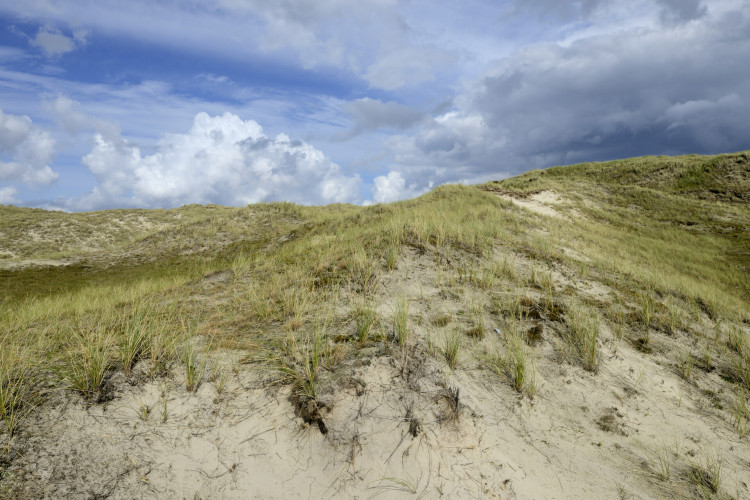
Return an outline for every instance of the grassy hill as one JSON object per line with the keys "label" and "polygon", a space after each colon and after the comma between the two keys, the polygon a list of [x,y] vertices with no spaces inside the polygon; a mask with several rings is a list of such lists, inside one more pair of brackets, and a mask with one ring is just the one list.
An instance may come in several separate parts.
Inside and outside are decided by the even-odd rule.
{"label": "grassy hill", "polygon": [[[294,496],[411,495],[560,497],[750,496],[747,483],[750,359],[750,151],[716,156],[650,157],[551,168],[477,186],[443,186],[413,200],[384,205],[307,207],[278,202],[244,207],[188,206],[170,210],[118,210],[71,214],[0,205],[0,408],[5,428],[0,493],[17,497],[76,495],[229,495]],[[102,435],[114,443],[141,443],[123,459],[102,443]],[[195,449],[196,429],[207,429],[213,444]],[[257,436],[251,424],[275,430],[274,445]],[[94,475],[94,464],[112,463]],[[305,457],[287,455],[303,446]],[[257,442],[260,451],[243,449]]]}

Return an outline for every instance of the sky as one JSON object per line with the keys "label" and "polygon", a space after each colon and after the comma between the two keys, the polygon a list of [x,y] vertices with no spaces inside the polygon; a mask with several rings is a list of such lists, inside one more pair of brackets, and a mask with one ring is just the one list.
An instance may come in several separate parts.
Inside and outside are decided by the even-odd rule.
{"label": "sky", "polygon": [[414,197],[444,183],[478,183],[551,166],[645,155],[710,154],[750,149],[750,0],[465,0],[461,2],[438,0],[0,0],[0,204],[78,211],[118,208],[170,208],[192,203],[232,205],[281,200],[314,205],[338,202],[372,204]]}

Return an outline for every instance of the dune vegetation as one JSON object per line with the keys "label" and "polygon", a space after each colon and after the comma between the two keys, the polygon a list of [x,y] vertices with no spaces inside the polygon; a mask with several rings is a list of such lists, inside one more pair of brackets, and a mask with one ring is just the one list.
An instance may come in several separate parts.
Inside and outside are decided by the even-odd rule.
{"label": "dune vegetation", "polygon": [[[168,210],[116,210],[74,214],[0,205],[0,497],[112,496],[289,497],[303,496],[542,497],[660,497],[748,498],[750,363],[750,151],[716,156],[650,157],[550,168],[476,186],[444,185],[413,200],[370,206],[335,205],[316,207],[270,202],[238,208],[194,205]],[[211,431],[204,448],[189,444]],[[130,442],[128,452],[112,448]]]}

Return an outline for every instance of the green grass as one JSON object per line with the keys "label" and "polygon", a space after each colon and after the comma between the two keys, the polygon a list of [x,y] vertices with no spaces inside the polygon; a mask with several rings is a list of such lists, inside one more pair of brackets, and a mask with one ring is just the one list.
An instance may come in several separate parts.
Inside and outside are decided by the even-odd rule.
{"label": "green grass", "polygon": [[655,302],[650,293],[646,292],[638,295],[639,309],[639,315],[642,326],[642,330],[641,335],[638,340],[640,340],[642,348],[649,348],[650,340],[650,333],[655,312]]}
{"label": "green grass", "polygon": [[467,334],[476,339],[480,339],[484,338],[485,334],[484,308],[482,304],[478,302],[471,302],[469,309],[469,319],[470,325]]}
{"label": "green grass", "polygon": [[172,310],[160,311],[146,304],[135,304],[130,312],[122,312],[115,322],[115,338],[119,339],[118,351],[124,373],[129,374],[136,363],[142,359],[150,358],[155,369],[167,355],[166,348],[162,343],[168,335],[167,328],[174,320],[177,312]]}
{"label": "green grass", "polygon": [[689,381],[691,380],[693,367],[694,363],[693,356],[689,353],[691,352],[683,351],[678,354],[678,363],[677,365],[679,374],[684,380]]}
{"label": "green grass", "polygon": [[326,351],[324,347],[325,341],[325,326],[319,324],[313,332],[306,335],[303,339],[299,339],[294,335],[289,335],[285,340],[283,349],[286,355],[274,356],[269,358],[273,367],[281,374],[283,380],[292,385],[293,394],[300,400],[316,401],[318,397],[318,385],[319,371],[325,360]]}

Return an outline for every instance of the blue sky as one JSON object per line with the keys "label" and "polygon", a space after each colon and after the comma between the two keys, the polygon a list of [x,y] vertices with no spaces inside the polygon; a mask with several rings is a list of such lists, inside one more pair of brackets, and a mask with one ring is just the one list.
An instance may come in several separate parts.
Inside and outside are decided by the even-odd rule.
{"label": "blue sky", "polygon": [[529,0],[443,2],[412,0],[194,0],[186,1],[0,0],[0,203],[78,211],[122,207],[172,207],[190,203],[240,204],[281,199],[306,204],[384,202],[411,197],[447,182],[481,182],[547,166],[651,154],[714,153],[750,149],[750,0],[581,0],[577,1]]}

